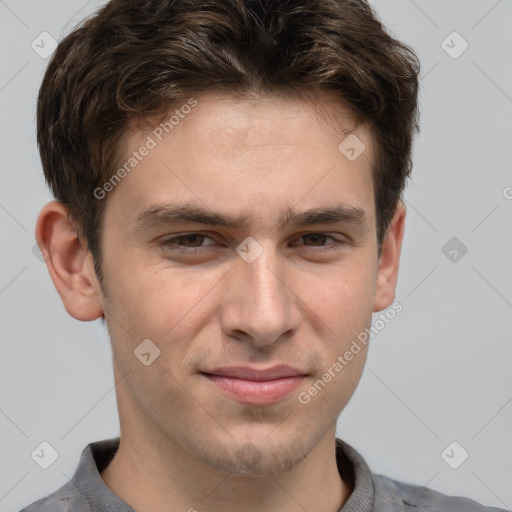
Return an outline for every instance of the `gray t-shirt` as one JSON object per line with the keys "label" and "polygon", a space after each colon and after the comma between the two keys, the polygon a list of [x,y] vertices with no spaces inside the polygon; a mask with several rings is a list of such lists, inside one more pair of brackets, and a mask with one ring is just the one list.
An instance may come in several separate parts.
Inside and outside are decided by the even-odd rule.
{"label": "gray t-shirt", "polygon": [[[353,490],[340,512],[507,512],[503,509],[483,506],[472,500],[461,497],[452,497],[424,487],[403,483],[382,475],[373,473],[361,455],[352,447],[340,439],[336,439],[336,453],[338,469],[342,478]],[[54,493],[33,503],[19,512],[134,512],[134,510],[111,491],[101,478],[100,473],[110,462],[118,449],[119,437],[89,444],[83,451],[76,472],[71,480]]]}

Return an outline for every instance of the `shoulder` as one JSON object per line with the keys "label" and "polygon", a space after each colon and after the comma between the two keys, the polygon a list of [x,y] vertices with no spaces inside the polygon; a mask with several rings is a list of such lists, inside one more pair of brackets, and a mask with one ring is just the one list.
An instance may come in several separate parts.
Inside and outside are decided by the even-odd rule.
{"label": "shoulder", "polygon": [[70,481],[67,484],[51,494],[36,501],[22,509],[20,512],[92,512],[92,508],[87,500],[72,484]]}
{"label": "shoulder", "polygon": [[69,502],[69,498],[64,497],[62,498],[55,498],[50,495],[50,496],[42,498],[34,502],[21,510],[20,512],[69,512],[71,511]]}
{"label": "shoulder", "polygon": [[506,512],[505,509],[485,506],[471,499],[458,496],[450,496],[429,488],[402,482],[380,474],[374,474],[374,482],[377,487],[384,489],[392,495],[399,497],[403,504],[403,512],[500,512]]}

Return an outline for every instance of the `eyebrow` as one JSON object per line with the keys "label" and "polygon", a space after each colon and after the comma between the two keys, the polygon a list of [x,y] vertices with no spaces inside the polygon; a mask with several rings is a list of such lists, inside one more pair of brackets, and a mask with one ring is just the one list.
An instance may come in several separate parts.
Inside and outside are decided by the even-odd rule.
{"label": "eyebrow", "polygon": [[[134,230],[143,230],[160,226],[182,223],[196,223],[211,226],[225,227],[236,230],[247,230],[250,224],[250,214],[244,214],[235,216],[224,213],[215,212],[196,204],[184,202],[182,203],[160,203],[153,206],[138,215],[132,224]],[[366,213],[360,208],[340,203],[331,207],[318,207],[299,212],[291,208],[282,211],[277,224],[279,229],[286,227],[301,227],[310,225],[344,223],[360,227],[366,223]]]}

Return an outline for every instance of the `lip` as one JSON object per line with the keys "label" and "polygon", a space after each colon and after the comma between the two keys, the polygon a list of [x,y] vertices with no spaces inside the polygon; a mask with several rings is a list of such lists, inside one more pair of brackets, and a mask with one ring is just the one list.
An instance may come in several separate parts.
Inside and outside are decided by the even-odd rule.
{"label": "lip", "polygon": [[230,398],[242,404],[255,405],[269,405],[281,401],[293,392],[300,384],[306,376],[304,372],[286,365],[280,365],[269,368],[261,369],[250,367],[227,367],[214,369],[207,372],[201,372],[218,389]]}

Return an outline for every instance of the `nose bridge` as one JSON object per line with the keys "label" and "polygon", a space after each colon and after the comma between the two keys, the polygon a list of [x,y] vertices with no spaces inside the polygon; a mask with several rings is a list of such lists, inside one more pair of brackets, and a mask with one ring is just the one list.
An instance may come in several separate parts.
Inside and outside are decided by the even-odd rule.
{"label": "nose bridge", "polygon": [[[277,340],[285,333],[298,327],[299,318],[294,295],[286,282],[285,267],[275,250],[270,242],[258,241],[260,248],[259,253],[255,259],[248,258],[244,259],[243,252],[237,260],[230,277],[228,300],[223,313],[224,330],[229,334],[242,332],[258,345],[269,344]],[[249,248],[249,252],[255,249],[255,246]]]}
{"label": "nose bridge", "polygon": [[251,288],[251,293],[253,298],[252,302],[256,307],[264,310],[276,305],[277,301],[281,302],[282,307],[286,298],[286,288],[283,282],[283,277],[279,275],[280,273],[278,261],[274,254],[272,249],[267,248],[255,261],[241,266]]}

